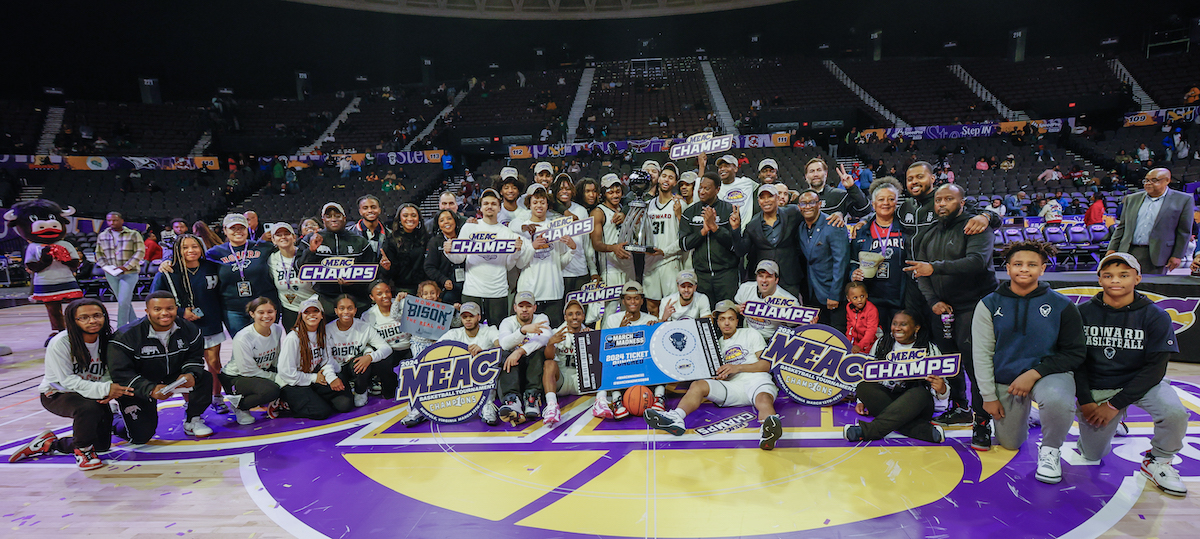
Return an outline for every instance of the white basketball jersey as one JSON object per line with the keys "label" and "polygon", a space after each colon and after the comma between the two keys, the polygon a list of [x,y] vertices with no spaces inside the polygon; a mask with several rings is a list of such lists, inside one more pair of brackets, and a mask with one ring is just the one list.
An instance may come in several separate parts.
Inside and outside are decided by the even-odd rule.
{"label": "white basketball jersey", "polygon": [[649,203],[647,210],[647,217],[650,221],[651,241],[652,246],[664,252],[664,256],[647,256],[646,270],[654,270],[663,260],[673,260],[678,257],[679,249],[679,220],[675,215],[674,210],[675,200],[669,200],[665,206],[660,206],[659,199],[656,198]]}

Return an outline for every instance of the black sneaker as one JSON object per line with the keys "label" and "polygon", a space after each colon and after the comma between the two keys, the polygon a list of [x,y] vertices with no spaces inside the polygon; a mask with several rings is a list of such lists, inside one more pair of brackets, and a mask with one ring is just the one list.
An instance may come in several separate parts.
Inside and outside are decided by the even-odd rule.
{"label": "black sneaker", "polygon": [[770,416],[763,421],[760,427],[760,449],[769,451],[774,449],[776,444],[783,434],[780,417],[776,414]]}
{"label": "black sneaker", "polygon": [[523,413],[523,407],[520,398],[515,394],[509,394],[504,397],[502,406],[500,407],[499,414],[500,419],[514,426],[521,423],[525,420]]}
{"label": "black sneaker", "polygon": [[990,450],[992,445],[991,434],[991,429],[989,425],[985,424],[974,424],[973,429],[971,447],[977,451],[983,452]]}
{"label": "black sneaker", "polygon": [[964,426],[971,425],[974,419],[972,411],[968,409],[960,407],[955,407],[948,410],[941,415],[933,419],[933,423],[944,426]]}

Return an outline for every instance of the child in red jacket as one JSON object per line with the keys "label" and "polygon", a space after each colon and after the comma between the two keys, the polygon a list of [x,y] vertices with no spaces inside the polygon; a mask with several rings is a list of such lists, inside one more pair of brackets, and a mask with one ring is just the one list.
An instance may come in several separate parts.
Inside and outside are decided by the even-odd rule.
{"label": "child in red jacket", "polygon": [[845,288],[848,303],[847,314],[847,327],[846,336],[851,341],[853,353],[869,353],[875,341],[879,327],[879,314],[877,308],[867,299],[868,295],[866,286],[860,281],[851,281]]}

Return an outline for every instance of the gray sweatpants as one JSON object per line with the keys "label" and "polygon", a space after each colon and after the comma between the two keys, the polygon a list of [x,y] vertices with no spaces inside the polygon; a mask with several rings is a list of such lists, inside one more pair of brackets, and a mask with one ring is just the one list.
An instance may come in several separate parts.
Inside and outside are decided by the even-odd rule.
{"label": "gray sweatpants", "polygon": [[[1151,443],[1151,454],[1156,458],[1171,458],[1182,449],[1184,437],[1188,426],[1189,414],[1175,391],[1165,379],[1133,404],[1149,413],[1154,421],[1154,433]],[[1112,439],[1119,424],[1127,416],[1128,407],[1119,411],[1118,415],[1104,427],[1097,428],[1086,423],[1081,416],[1079,420],[1080,437],[1078,441],[1078,449],[1084,458],[1090,460],[1099,460],[1110,452]]]}
{"label": "gray sweatpants", "polygon": [[997,384],[997,394],[1005,414],[1004,418],[993,417],[996,437],[1003,448],[1016,451],[1027,439],[1029,430],[1028,421],[1032,403],[1037,402],[1039,409],[1042,428],[1042,446],[1058,448],[1062,445],[1073,421],[1076,408],[1075,399],[1075,385],[1072,372],[1048,375],[1038,380],[1027,397],[1018,397],[1008,393],[1008,385]]}

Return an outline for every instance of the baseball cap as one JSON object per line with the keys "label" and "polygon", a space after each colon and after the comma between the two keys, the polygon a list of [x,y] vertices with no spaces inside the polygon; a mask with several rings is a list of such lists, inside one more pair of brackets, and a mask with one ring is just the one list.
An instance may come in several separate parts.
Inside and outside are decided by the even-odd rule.
{"label": "baseball cap", "polygon": [[761,160],[758,166],[758,170],[762,171],[761,170],[766,167],[770,167],[776,170],[780,170],[775,159],[771,158],[766,158]]}
{"label": "baseball cap", "polygon": [[1101,260],[1097,270],[1097,275],[1099,275],[1102,268],[1103,268],[1109,263],[1116,261],[1122,262],[1134,269],[1140,276],[1141,270],[1140,263],[1131,254],[1122,252],[1117,252],[1107,255]]}
{"label": "baseball cap", "polygon": [[502,180],[509,178],[518,178],[518,173],[515,167],[503,167],[500,172],[500,176]]}
{"label": "baseball cap", "polygon": [[621,183],[620,178],[618,175],[611,173],[604,175],[601,179],[601,186],[606,190],[614,185],[618,185]]}
{"label": "baseball cap", "polygon": [[519,304],[525,302],[536,305],[536,301],[534,293],[525,291],[527,292],[518,292],[515,297],[514,302],[514,306]]}
{"label": "baseball cap", "polygon": [[501,198],[499,194],[495,189],[491,188],[487,188],[481,192],[480,199],[490,195],[495,198],[499,199]]}
{"label": "baseball cap", "polygon": [[757,265],[756,269],[756,273],[759,271],[766,271],[778,277],[779,273],[779,266],[775,261],[771,260],[761,260]]}
{"label": "baseball cap", "polygon": [[586,313],[587,308],[577,299],[572,298],[566,301],[563,309],[565,313],[567,308],[573,304],[579,306],[581,310],[582,310]]}
{"label": "baseball cap", "polygon": [[765,191],[770,192],[774,196],[779,196],[779,191],[776,185],[770,183],[766,183],[761,185],[758,189],[757,193],[760,195]]}
{"label": "baseball cap", "polygon": [[343,208],[339,203],[334,202],[330,202],[323,205],[321,212],[321,216],[328,212],[329,209],[335,209],[343,215],[347,215]]}
{"label": "baseball cap", "polygon": [[537,163],[534,168],[534,173],[536,174],[544,171],[553,174],[553,165],[548,162],[543,161]]}
{"label": "baseball cap", "polygon": [[277,222],[267,227],[267,230],[273,233],[277,229],[285,229],[289,231],[292,235],[296,235],[294,228],[289,223],[283,222]]}
{"label": "baseball cap", "polygon": [[565,178],[567,180],[573,182],[573,180],[570,175],[566,172],[560,172],[554,179],[555,184],[556,184]]}
{"label": "baseball cap", "polygon": [[644,293],[642,285],[636,281],[631,280],[625,283],[622,289],[622,295],[629,293],[635,293],[640,295],[644,295]]}
{"label": "baseball cap", "polygon": [[539,191],[541,191],[548,194],[544,186],[539,183],[534,182],[527,188],[523,202],[524,206],[528,209],[530,208],[531,199],[531,195]]}
{"label": "baseball cap", "polygon": [[298,313],[304,313],[308,309],[314,307],[321,311],[321,307],[319,295],[315,294],[302,301],[299,306]]}
{"label": "baseball cap", "polygon": [[679,170],[676,164],[672,162],[668,162],[662,165],[661,170],[665,170],[671,168],[675,173],[677,179],[679,175]]}
{"label": "baseball cap", "polygon": [[713,314],[715,315],[731,310],[737,311],[737,303],[731,300],[721,300],[716,306],[713,310]]}
{"label": "baseball cap", "polygon": [[641,170],[649,172],[648,171],[652,168],[656,170],[661,170],[662,168],[658,161],[654,160],[647,160],[641,165]]}
{"label": "baseball cap", "polygon": [[698,178],[698,174],[694,171],[689,170],[680,174],[679,179],[679,183],[686,183],[690,184],[695,183]]}
{"label": "baseball cap", "polygon": [[228,228],[235,225],[241,225],[247,228],[249,228],[248,222],[244,215],[239,213],[232,213],[225,216],[223,220],[223,227]]}
{"label": "baseball cap", "polygon": [[692,271],[686,270],[679,273],[676,280],[678,284],[690,283],[696,285],[698,281],[696,274]]}
{"label": "baseball cap", "polygon": [[466,302],[461,305],[460,310],[461,313],[468,313],[472,314],[476,316],[481,316],[481,308],[477,303],[473,302]]}
{"label": "baseball cap", "polygon": [[738,165],[738,161],[736,157],[729,154],[727,154],[718,159],[718,166],[722,162],[728,163],[736,167]]}

